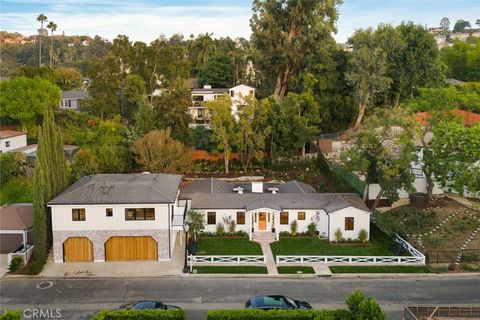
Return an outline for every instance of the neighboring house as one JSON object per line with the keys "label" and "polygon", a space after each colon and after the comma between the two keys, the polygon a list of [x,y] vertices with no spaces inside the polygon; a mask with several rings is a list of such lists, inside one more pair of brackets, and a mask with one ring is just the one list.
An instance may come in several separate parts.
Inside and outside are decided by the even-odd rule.
{"label": "neighboring house", "polygon": [[33,207],[31,203],[21,203],[17,204],[13,204],[0,207],[0,254],[7,254],[16,251],[26,246],[23,244],[33,244],[32,228],[33,226]]}
{"label": "neighboring house", "polygon": [[70,110],[81,111],[82,104],[83,100],[84,100],[90,97],[88,91],[86,90],[70,90],[68,91],[63,91],[61,94],[60,108],[63,109]]}
{"label": "neighboring house", "polygon": [[49,202],[47,206],[51,208],[54,262],[91,261],[97,262],[129,260],[167,260],[172,258],[176,236],[183,229],[185,209],[185,203],[178,200],[181,175],[146,174],[101,174],[83,177]]}
{"label": "neighboring house", "polygon": [[230,96],[232,101],[231,112],[237,119],[237,113],[245,102],[245,98],[250,95],[255,96],[255,88],[243,84],[230,88],[213,88],[207,84],[202,88],[192,89],[191,93],[192,101],[192,105],[189,109],[189,113],[192,119],[191,127],[194,127],[198,125],[203,125],[208,126],[209,121],[209,117],[205,102],[214,101],[219,96],[226,94]]}
{"label": "neighboring house", "polygon": [[[32,144],[12,150],[10,151],[13,152],[20,152],[25,154],[29,160],[34,161],[35,161],[36,157],[36,153],[38,145],[36,144]],[[66,159],[72,162],[74,156],[78,151],[81,148],[75,145],[64,145],[64,152]]]}
{"label": "neighboring house", "polygon": [[25,147],[27,144],[27,137],[26,133],[18,131],[10,130],[4,130],[0,131],[0,152],[7,152],[12,151],[19,148]]}
{"label": "neighboring house", "polygon": [[180,198],[187,201],[188,208],[201,212],[205,217],[205,232],[215,232],[217,224],[223,224],[228,231],[228,224],[233,220],[236,224],[236,230],[245,232],[252,238],[253,232],[273,232],[279,239],[279,233],[283,231],[291,232],[291,223],[296,220],[298,224],[298,232],[306,232],[309,224],[315,222],[318,235],[331,241],[335,240],[335,232],[340,229],[345,239],[358,239],[360,230],[365,229],[369,235],[370,225],[370,211],[358,195],[352,194],[317,193],[311,186],[301,182],[291,181],[284,183],[265,183],[261,182],[241,183],[231,183],[218,179],[210,178],[184,182],[181,188]]}

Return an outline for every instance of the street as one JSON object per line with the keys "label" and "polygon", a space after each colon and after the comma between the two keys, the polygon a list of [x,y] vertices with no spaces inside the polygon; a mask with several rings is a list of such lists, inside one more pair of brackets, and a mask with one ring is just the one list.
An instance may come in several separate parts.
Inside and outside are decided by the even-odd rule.
{"label": "street", "polygon": [[467,305],[480,304],[480,278],[448,278],[368,279],[345,278],[329,279],[272,279],[250,278],[170,278],[86,279],[4,279],[0,281],[0,299],[1,309],[61,309],[61,319],[88,319],[100,309],[116,308],[123,303],[143,299],[152,299],[180,306],[187,311],[188,319],[204,319],[207,310],[225,308],[243,308],[245,302],[250,296],[258,294],[282,294],[310,302],[314,308],[343,308],[345,299],[354,289],[360,289],[367,295],[375,297],[387,314],[389,319],[400,319],[405,304],[444,304]]}

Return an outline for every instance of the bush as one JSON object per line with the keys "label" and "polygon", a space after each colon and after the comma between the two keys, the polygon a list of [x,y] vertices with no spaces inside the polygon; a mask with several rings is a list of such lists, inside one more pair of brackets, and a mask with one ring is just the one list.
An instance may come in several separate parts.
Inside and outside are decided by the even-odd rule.
{"label": "bush", "polygon": [[186,318],[185,312],[182,310],[165,310],[153,309],[151,310],[105,310],[101,311],[95,315],[92,319],[95,320],[185,320]]}
{"label": "bush", "polygon": [[269,311],[254,309],[244,309],[240,310],[234,309],[229,310],[212,310],[207,313],[207,320],[242,320],[246,319],[253,320],[322,320],[347,319],[348,311],[344,310],[267,310]]}
{"label": "bush", "polygon": [[315,236],[317,232],[317,225],[313,222],[311,222],[307,227],[307,235],[311,236]]}
{"label": "bush", "polygon": [[[207,232],[203,231],[199,233],[199,237],[206,238],[225,237],[225,233],[221,235],[219,235],[215,232]],[[239,230],[241,231],[237,231],[233,234],[229,234],[228,236],[230,237],[241,238],[248,238],[249,236],[245,231]]]}
{"label": "bush", "polygon": [[26,265],[25,272],[30,275],[38,275],[43,269],[45,262],[40,261],[38,260],[34,260]]}
{"label": "bush", "polygon": [[297,220],[293,220],[291,224],[290,223],[291,235],[294,236],[297,234],[298,228],[298,224]]}
{"label": "bush", "polygon": [[221,236],[225,235],[225,228],[223,224],[222,223],[218,223],[216,227],[216,232],[217,236]]}
{"label": "bush", "polygon": [[9,266],[8,267],[8,271],[11,272],[15,272],[20,268],[23,263],[23,259],[21,257],[15,256],[11,261]]}
{"label": "bush", "polygon": [[382,320],[386,319],[386,316],[374,298],[370,297],[366,299],[361,291],[356,290],[348,297],[346,301],[350,315],[350,319],[369,319]]}
{"label": "bush", "polygon": [[337,228],[337,230],[335,232],[335,237],[337,242],[341,242],[343,239],[343,235],[340,229],[341,228]]}
{"label": "bush", "polygon": [[6,310],[1,314],[0,315],[0,320],[21,320],[21,311],[19,310]]}
{"label": "bush", "polygon": [[235,221],[232,220],[229,225],[228,227],[229,231],[229,233],[233,235],[234,234],[235,234],[236,225]]}
{"label": "bush", "polygon": [[366,230],[365,229],[361,229],[359,233],[358,239],[360,242],[365,243],[368,241],[368,234]]}
{"label": "bush", "polygon": [[0,187],[0,204],[23,203],[31,203],[33,200],[33,179],[22,177],[12,177],[5,184]]}

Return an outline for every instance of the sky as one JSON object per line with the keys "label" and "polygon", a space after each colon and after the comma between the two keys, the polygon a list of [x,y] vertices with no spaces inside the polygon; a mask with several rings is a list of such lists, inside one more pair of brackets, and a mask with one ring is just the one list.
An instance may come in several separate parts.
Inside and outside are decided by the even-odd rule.
{"label": "sky", "polygon": [[[151,42],[163,34],[168,37],[175,33],[182,33],[186,37],[208,32],[217,38],[224,36],[249,38],[251,32],[249,24],[252,0],[81,0],[0,0],[0,29],[27,35],[34,34],[39,25],[36,19],[39,13],[43,13],[58,25],[57,32],[69,35],[98,35],[111,40],[119,34],[124,34],[134,41]],[[437,27],[442,17],[449,17],[452,27],[456,20],[461,19],[470,21],[473,27],[476,20],[480,18],[480,0],[344,0],[339,9],[340,16],[337,25],[338,32],[333,37],[339,42],[345,42],[357,28],[375,27],[380,23],[398,24],[410,20],[428,27]]]}

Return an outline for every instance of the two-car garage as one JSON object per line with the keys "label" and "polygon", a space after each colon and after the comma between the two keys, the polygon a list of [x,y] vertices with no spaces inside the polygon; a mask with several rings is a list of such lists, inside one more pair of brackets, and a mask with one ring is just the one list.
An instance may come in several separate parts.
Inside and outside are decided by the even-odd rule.
{"label": "two-car garage", "polygon": [[[113,236],[106,241],[104,246],[105,254],[105,261],[121,261],[144,260],[158,260],[157,242],[150,236]],[[64,261],[67,262],[80,262],[93,261],[93,244],[87,237],[70,237],[63,243]]]}

